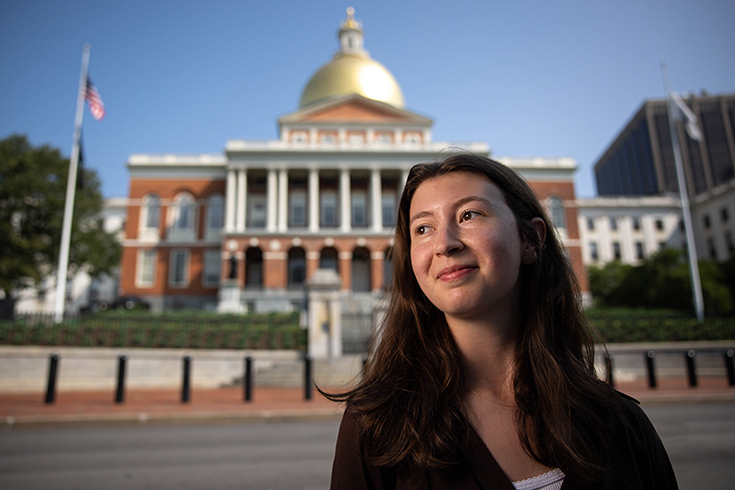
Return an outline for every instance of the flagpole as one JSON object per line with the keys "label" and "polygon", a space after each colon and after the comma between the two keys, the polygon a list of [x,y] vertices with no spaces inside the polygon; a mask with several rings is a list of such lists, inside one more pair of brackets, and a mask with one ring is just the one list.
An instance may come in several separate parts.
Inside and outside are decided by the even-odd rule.
{"label": "flagpole", "polygon": [[79,149],[79,142],[83,117],[85,99],[84,95],[86,87],[91,44],[85,44],[83,48],[82,64],[80,75],[74,127],[66,194],[60,250],[56,292],[54,313],[56,323],[62,322],[64,314],[68,268],[69,260],[71,231],[73,215],[78,167]]}
{"label": "flagpole", "polygon": [[661,60],[661,67],[665,91],[667,96],[670,131],[672,142],[683,217],[687,244],[687,252],[696,314],[699,324],[704,322],[704,308],[702,291],[691,214],[681,154],[681,147],[674,115],[678,109],[675,105],[669,85],[666,60]]}

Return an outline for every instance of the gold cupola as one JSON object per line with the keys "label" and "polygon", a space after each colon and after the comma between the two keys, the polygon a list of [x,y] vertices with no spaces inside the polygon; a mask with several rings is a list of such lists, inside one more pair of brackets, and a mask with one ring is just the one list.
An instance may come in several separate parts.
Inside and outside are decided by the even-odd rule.
{"label": "gold cupola", "polygon": [[314,103],[323,101],[336,97],[356,94],[371,99],[383,102],[402,109],[404,105],[403,95],[400,87],[393,76],[383,65],[372,59],[363,46],[364,37],[362,27],[354,18],[354,10],[351,6],[347,11],[347,19],[341,24],[339,32],[340,50],[334,56],[332,61],[323,66],[311,77],[302,94],[299,107],[304,108]]}

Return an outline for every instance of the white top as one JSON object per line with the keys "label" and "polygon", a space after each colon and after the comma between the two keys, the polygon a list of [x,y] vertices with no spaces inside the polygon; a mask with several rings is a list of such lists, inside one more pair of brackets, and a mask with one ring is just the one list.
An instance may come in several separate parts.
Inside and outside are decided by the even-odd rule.
{"label": "white top", "polygon": [[532,478],[512,483],[516,490],[560,490],[564,481],[565,475],[561,470],[557,468],[541,475]]}

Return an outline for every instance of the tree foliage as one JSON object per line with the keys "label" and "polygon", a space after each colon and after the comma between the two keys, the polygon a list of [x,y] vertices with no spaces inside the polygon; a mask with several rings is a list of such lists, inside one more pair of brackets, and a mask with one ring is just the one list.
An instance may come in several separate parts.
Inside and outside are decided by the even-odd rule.
{"label": "tree foliage", "polygon": [[[693,299],[688,262],[684,251],[676,249],[665,249],[648,258],[639,266],[624,265],[616,261],[607,264],[602,267],[590,267],[588,271],[591,291],[596,304],[600,306],[620,306],[693,310]],[[708,315],[727,315],[735,313],[735,259],[721,264],[708,260],[698,260],[705,311]]]}
{"label": "tree foliage", "polygon": [[[57,271],[69,164],[69,159],[62,156],[60,150],[47,145],[33,147],[24,135],[12,135],[0,142],[0,285],[8,299],[17,289],[39,283],[40,279]],[[110,272],[119,265],[121,245],[114,235],[105,231],[100,218],[103,205],[99,178],[94,170],[81,167],[83,186],[76,191],[70,250],[69,269],[72,273],[82,268],[93,276]]]}

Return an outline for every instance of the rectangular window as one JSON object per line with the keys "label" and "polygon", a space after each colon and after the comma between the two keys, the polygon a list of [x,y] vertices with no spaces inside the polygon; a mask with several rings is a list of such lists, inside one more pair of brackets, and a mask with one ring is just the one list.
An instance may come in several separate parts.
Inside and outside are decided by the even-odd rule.
{"label": "rectangular window", "polygon": [[703,217],[703,224],[705,229],[710,229],[711,225],[709,215],[706,215],[706,213]]}
{"label": "rectangular window", "polygon": [[663,231],[664,229],[664,225],[663,220],[659,219],[658,219],[656,220],[655,221],[655,227],[657,231]]}
{"label": "rectangular window", "polygon": [[710,258],[711,259],[715,261],[717,257],[717,253],[713,238],[708,238],[706,242]]}
{"label": "rectangular window", "polygon": [[266,195],[258,194],[252,194],[247,197],[249,202],[247,207],[248,221],[247,226],[253,228],[266,228],[267,212],[267,206]]}
{"label": "rectangular window", "polygon": [[621,258],[621,250],[620,243],[618,242],[613,242],[612,247],[613,245],[613,255],[615,260],[620,260]]}
{"label": "rectangular window", "polygon": [[293,227],[302,227],[306,226],[306,214],[307,198],[305,193],[292,192],[289,196],[289,217],[290,221],[289,225]]}
{"label": "rectangular window", "polygon": [[351,196],[352,206],[351,205],[352,213],[352,226],[357,227],[363,227],[367,226],[367,211],[366,194],[354,194]]}
{"label": "rectangular window", "polygon": [[326,227],[333,227],[337,225],[337,197],[335,193],[331,193],[323,192],[320,196],[320,218],[321,226]]}
{"label": "rectangular window", "polygon": [[222,228],[224,224],[224,207],[222,198],[218,196],[209,199],[208,212],[209,212],[208,227],[213,230],[218,230]]}
{"label": "rectangular window", "polygon": [[590,256],[592,261],[598,261],[599,259],[597,243],[595,242],[590,242],[589,245]]}
{"label": "rectangular window", "polygon": [[732,235],[730,231],[726,231],[724,235],[725,244],[728,251],[728,254],[731,255],[735,252],[735,243],[733,239]]}
{"label": "rectangular window", "polygon": [[727,223],[729,220],[729,213],[727,208],[723,207],[720,211],[721,221],[723,223]]}
{"label": "rectangular window", "polygon": [[180,288],[188,287],[189,259],[189,251],[185,250],[174,250],[171,254],[170,262],[169,281],[170,286]]}
{"label": "rectangular window", "polygon": [[221,270],[220,250],[206,250],[204,256],[203,286],[217,286],[219,282]]}
{"label": "rectangular window", "polygon": [[610,220],[610,229],[614,231],[616,231],[618,228],[618,223],[616,218],[615,217],[611,217]]}
{"label": "rectangular window", "polygon": [[641,229],[641,225],[640,220],[638,217],[634,217],[633,220],[633,228],[635,231],[639,231]]}
{"label": "rectangular window", "polygon": [[157,252],[154,250],[139,250],[138,255],[136,277],[136,285],[139,287],[154,287],[155,279]]}
{"label": "rectangular window", "polygon": [[644,252],[643,243],[641,242],[636,242],[635,244],[636,252],[636,256],[638,260],[642,260],[644,257]]}
{"label": "rectangular window", "polygon": [[587,217],[587,229],[591,231],[595,229],[595,222],[593,218],[589,217],[588,219]]}

